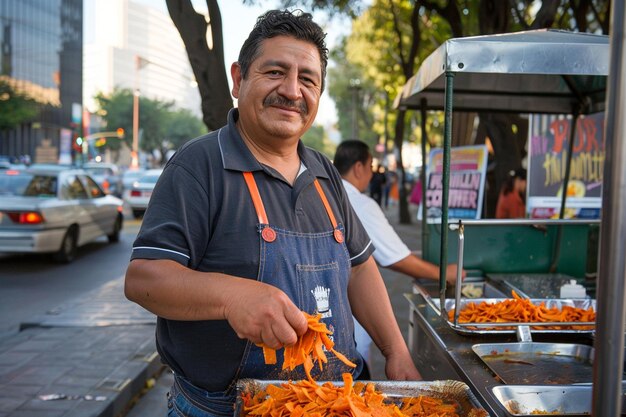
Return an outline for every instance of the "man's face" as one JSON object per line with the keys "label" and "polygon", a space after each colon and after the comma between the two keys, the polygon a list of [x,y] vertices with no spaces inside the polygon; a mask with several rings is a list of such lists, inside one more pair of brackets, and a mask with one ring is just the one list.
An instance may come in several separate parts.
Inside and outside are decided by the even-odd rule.
{"label": "man's face", "polygon": [[242,78],[241,70],[236,62],[231,68],[231,74],[233,78],[233,94],[238,100],[240,127],[249,138],[266,137],[289,139],[298,139],[312,124],[317,113],[321,92],[322,79],[320,58],[318,50],[314,44],[286,36],[278,36],[263,40],[259,56],[252,62],[246,80]]}

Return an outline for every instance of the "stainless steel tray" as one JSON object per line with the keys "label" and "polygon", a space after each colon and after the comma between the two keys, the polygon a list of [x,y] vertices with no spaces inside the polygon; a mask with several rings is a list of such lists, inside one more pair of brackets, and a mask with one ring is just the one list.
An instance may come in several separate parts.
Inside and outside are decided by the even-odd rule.
{"label": "stainless steel tray", "polygon": [[[548,412],[552,415],[572,417],[579,416],[589,416],[592,412],[592,385],[553,385],[549,386],[537,385],[509,385],[507,386],[496,386],[491,389],[492,394],[505,410],[508,416],[516,417],[537,415],[538,411]],[[626,410],[623,396],[622,403],[622,416]],[[534,410],[536,414],[531,414]]]}
{"label": "stainless steel tray", "polygon": [[503,383],[510,384],[554,385],[584,383],[591,383],[593,379],[593,365],[594,351],[593,347],[581,344],[522,342],[518,343],[500,343],[476,344],[471,348]]}
{"label": "stainless steel tray", "polygon": [[[372,382],[376,390],[385,394],[391,402],[399,403],[404,398],[410,398],[424,395],[449,401],[457,405],[459,417],[467,417],[472,409],[484,409],[465,383],[452,380],[443,380],[441,381],[358,381],[365,383]],[[244,379],[237,382],[237,396],[235,407],[234,417],[245,417],[246,413],[243,409],[242,395],[249,394],[254,395],[260,391],[265,389],[270,385],[278,386],[290,382],[282,380],[271,380],[265,381],[253,379]],[[343,381],[332,381],[334,386],[343,386]],[[318,381],[319,386],[325,381]],[[491,416],[485,411],[484,416]]]}
{"label": "stainless steel tray", "polygon": [[496,274],[490,273],[486,275],[491,281],[496,282],[508,289],[516,291],[518,294],[527,298],[560,298],[560,289],[562,285],[570,282],[575,277],[559,273],[528,273],[506,274]]}
{"label": "stainless steel tray", "polygon": [[[546,323],[459,323],[456,325],[446,317],[444,318],[451,328],[459,333],[468,335],[477,334],[507,334],[516,332],[515,328],[518,326],[534,326],[529,330],[533,333],[566,334],[582,334],[589,335],[593,333],[593,329],[586,330],[568,329],[554,330],[556,329],[544,329],[540,328],[549,324]],[[596,311],[596,300],[592,299],[529,299],[532,303],[538,305],[543,302],[547,308],[561,308],[564,306],[568,306],[585,309],[592,308]],[[507,298],[480,298],[476,299],[460,299],[460,308],[462,309],[469,303],[495,303],[507,300]],[[431,308],[441,315],[439,300],[436,300],[426,294],[422,294]],[[456,307],[456,303],[455,299],[446,299],[444,303],[444,307],[446,311],[450,311]],[[580,326],[582,323],[558,323],[558,325],[576,325]]]}

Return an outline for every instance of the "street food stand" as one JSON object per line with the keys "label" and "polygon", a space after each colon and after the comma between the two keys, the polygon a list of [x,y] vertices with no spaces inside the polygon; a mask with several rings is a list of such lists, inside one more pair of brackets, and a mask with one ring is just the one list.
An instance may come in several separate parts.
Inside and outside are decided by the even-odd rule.
{"label": "street food stand", "polygon": [[[440,223],[433,224],[426,221],[427,206],[423,208],[423,249],[426,258],[441,264],[438,287],[419,281],[413,294],[407,294],[410,306],[409,345],[415,362],[425,379],[457,379],[467,383],[492,416],[530,414],[531,406],[553,406],[563,414],[572,415],[565,407],[586,399],[588,411],[593,394],[593,413],[599,417],[619,415],[622,399],[624,331],[624,236],[623,204],[626,200],[623,141],[615,139],[624,137],[623,32],[624,4],[614,6],[612,28],[617,27],[610,45],[608,36],[553,30],[542,30],[496,35],[449,39],[428,57],[415,75],[405,85],[395,104],[399,108],[445,111],[442,210]],[[560,114],[582,115],[606,111],[607,168],[604,177],[602,221],[563,219],[567,195],[563,192],[560,220],[449,220],[447,213],[450,169],[452,110],[463,111]],[[446,314],[450,309],[464,305],[459,284],[453,294],[446,289],[445,266],[451,261],[478,272],[482,301],[510,298],[513,290],[525,297],[564,305],[584,301],[598,312],[595,330],[554,330],[547,326],[463,326]],[[595,298],[583,300],[563,299],[558,290],[571,278],[584,278],[588,257],[595,261],[594,252],[600,259]],[[528,360],[498,360],[505,356],[500,348],[522,354],[540,355],[544,346],[565,362],[544,364]],[[590,233],[599,227],[601,251],[590,243]],[[583,375],[570,375],[564,371],[584,362]],[[504,406],[513,402],[520,406],[519,414]],[[569,160],[562,189],[567,190]],[[556,397],[561,403],[551,403]]]}

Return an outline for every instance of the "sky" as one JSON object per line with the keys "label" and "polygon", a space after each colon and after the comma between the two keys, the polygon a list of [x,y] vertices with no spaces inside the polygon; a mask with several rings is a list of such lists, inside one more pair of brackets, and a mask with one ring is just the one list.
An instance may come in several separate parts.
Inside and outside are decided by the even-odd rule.
{"label": "sky", "polygon": [[[263,6],[257,6],[243,5],[242,0],[218,0],[222,17],[226,71],[230,78],[230,64],[237,60],[240,48],[254,25],[258,16],[262,14],[267,10],[278,7],[279,1],[263,0]],[[335,106],[326,89],[322,96],[317,116],[316,122],[326,126],[335,123],[337,119]],[[334,20],[326,24],[326,19],[316,19],[325,29],[327,33],[327,45],[330,49],[336,42],[350,27],[349,23]],[[132,0],[153,7],[167,14],[167,8],[165,0]],[[196,11],[206,13],[206,0],[191,0]]]}

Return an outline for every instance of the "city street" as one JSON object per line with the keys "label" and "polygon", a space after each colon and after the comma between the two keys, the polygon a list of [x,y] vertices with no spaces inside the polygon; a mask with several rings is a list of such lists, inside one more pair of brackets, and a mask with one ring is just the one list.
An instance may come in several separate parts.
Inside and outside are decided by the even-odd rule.
{"label": "city street", "polygon": [[105,238],[101,238],[80,248],[76,259],[70,264],[56,264],[47,255],[0,255],[0,334],[0,338],[18,331],[20,324],[27,323],[34,317],[53,312],[56,307],[69,301],[79,298],[84,294],[124,275],[128,262],[132,245],[139,228],[140,221],[134,220],[130,214],[125,214],[125,223],[118,243],[109,244]]}

